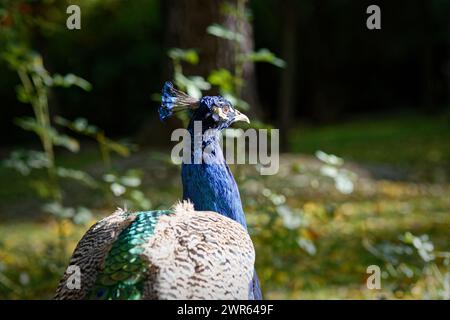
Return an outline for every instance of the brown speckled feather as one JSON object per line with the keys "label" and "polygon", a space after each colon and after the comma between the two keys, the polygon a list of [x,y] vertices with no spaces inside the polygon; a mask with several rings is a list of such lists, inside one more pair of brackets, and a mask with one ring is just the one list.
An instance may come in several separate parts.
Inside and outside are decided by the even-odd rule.
{"label": "brown speckled feather", "polygon": [[[255,255],[253,245],[247,231],[238,223],[217,213],[194,211],[192,204],[184,202],[175,206],[171,214],[160,216],[152,235],[142,246],[144,250],[140,257],[145,262],[146,270],[142,295],[142,299],[247,299],[249,294],[249,284],[253,276]],[[95,283],[97,275],[102,271],[103,263],[112,245],[122,230],[133,222],[135,215],[120,211],[98,222],[84,236],[75,250],[70,263],[80,266],[82,273],[82,288],[78,290],[69,290],[66,285],[68,275],[64,274],[57,291],[55,299],[83,299]]]}
{"label": "brown speckled feather", "polygon": [[69,289],[67,285],[67,281],[70,275],[66,272],[61,279],[54,298],[57,299],[83,299],[89,289],[95,282],[98,272],[102,269],[104,260],[112,244],[117,238],[121,231],[129,225],[134,220],[135,216],[119,209],[111,215],[99,221],[90,228],[78,243],[69,262],[69,266],[76,266],[80,267],[81,275],[81,289]]}
{"label": "brown speckled feather", "polygon": [[144,294],[144,298],[173,299],[247,299],[249,294],[249,284],[253,275],[255,255],[252,241],[244,228],[236,222],[215,212],[194,211],[193,206],[185,202],[176,207],[173,215],[161,217],[156,227],[155,234],[145,245],[144,256],[152,267]]}

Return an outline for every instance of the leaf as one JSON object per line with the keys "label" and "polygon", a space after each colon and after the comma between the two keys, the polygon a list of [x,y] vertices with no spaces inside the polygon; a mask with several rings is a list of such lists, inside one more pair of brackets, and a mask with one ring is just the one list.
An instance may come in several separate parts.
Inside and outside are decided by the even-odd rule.
{"label": "leaf", "polygon": [[241,110],[249,110],[250,108],[250,106],[245,100],[237,98],[236,96],[230,93],[222,92],[221,92],[223,97],[232,103],[232,105],[236,107]]}
{"label": "leaf", "polygon": [[37,169],[48,168],[50,163],[47,156],[44,152],[31,150],[15,150],[10,154],[9,158],[2,162],[4,166],[11,168],[16,170],[23,175],[28,175],[32,169]]}
{"label": "leaf", "polygon": [[59,218],[64,219],[73,219],[73,222],[78,225],[88,223],[92,218],[92,212],[88,208],[82,207],[75,208],[71,207],[65,207],[58,202],[51,202],[43,205],[43,211],[47,212]]}
{"label": "leaf", "polygon": [[54,196],[57,191],[47,180],[33,180],[30,182],[30,186],[35,190],[39,197],[44,198],[54,198]]}
{"label": "leaf", "polygon": [[329,165],[323,165],[320,169],[320,171],[321,175],[333,178],[336,178],[338,175],[338,170],[336,167]]}
{"label": "leaf", "polygon": [[52,85],[54,86],[69,87],[73,86],[77,86],[86,91],[90,91],[92,89],[92,85],[89,82],[82,78],[70,73],[70,74],[63,76],[59,74],[55,74],[52,79]]}
{"label": "leaf", "polygon": [[344,175],[341,174],[337,176],[335,180],[335,186],[337,190],[343,194],[351,194],[354,190],[354,184],[350,178]]}
{"label": "leaf", "polygon": [[32,99],[30,98],[23,85],[18,85],[16,88],[17,98],[20,102],[25,103],[30,103]]}
{"label": "leaf", "polygon": [[316,151],[315,155],[319,160],[333,166],[342,166],[344,162],[344,160],[343,159],[331,154],[328,154],[320,150]]}
{"label": "leaf", "polygon": [[83,225],[89,222],[93,217],[92,211],[90,209],[83,207],[79,207],[76,212],[73,218],[74,223],[78,225]]}
{"label": "leaf", "polygon": [[141,184],[141,180],[139,177],[129,176],[124,176],[126,177],[122,177],[120,181],[121,181],[122,184],[128,187],[137,187]]}
{"label": "leaf", "polygon": [[66,135],[60,134],[56,129],[52,127],[47,127],[49,128],[44,127],[40,124],[33,118],[29,117],[24,117],[22,118],[18,118],[14,121],[18,126],[25,130],[34,132],[41,137],[47,136],[51,138],[53,143],[58,146],[62,146],[73,152],[78,152],[80,147],[78,141],[75,139]]}
{"label": "leaf", "polygon": [[81,182],[90,187],[94,188],[98,187],[98,185],[94,178],[84,171],[67,168],[59,167],[56,170],[58,176],[62,178],[68,178]]}
{"label": "leaf", "polygon": [[133,190],[132,192],[131,190],[129,197],[132,202],[133,202],[134,206],[142,210],[147,210],[151,209],[151,204],[150,200],[146,198],[143,192],[139,190]]}
{"label": "leaf", "polygon": [[189,81],[197,87],[198,89],[203,90],[209,90],[211,87],[210,83],[207,82],[203,77],[199,76],[191,76],[187,78],[190,80]]}
{"label": "leaf", "polygon": [[284,68],[286,65],[285,61],[279,58],[273,53],[267,49],[264,48],[254,52],[243,55],[243,61],[264,62],[269,63],[281,68]]}
{"label": "leaf", "polygon": [[44,129],[34,118],[28,117],[23,117],[21,118],[17,118],[14,120],[15,124],[22,128],[23,130],[30,131],[34,132],[39,135],[42,135]]}
{"label": "leaf", "polygon": [[299,246],[301,248],[306,251],[309,255],[315,255],[317,251],[316,247],[312,241],[308,239],[303,238],[299,238],[298,240],[297,238],[297,243]]}
{"label": "leaf", "polygon": [[191,83],[188,83],[186,86],[187,92],[189,95],[197,99],[200,99],[202,95],[202,94],[198,87],[197,87]]}
{"label": "leaf", "polygon": [[217,24],[213,24],[207,27],[207,31],[208,33],[217,37],[233,41],[242,42],[246,39],[245,38],[241,33],[237,32],[234,31],[222,25]]}
{"label": "leaf", "polygon": [[56,123],[59,125],[67,128],[78,133],[89,136],[93,136],[99,132],[99,128],[94,125],[89,124],[86,118],[76,118],[73,122],[69,120],[59,116],[54,117],[55,124]]}
{"label": "leaf", "polygon": [[123,195],[126,191],[126,188],[122,185],[118,183],[115,182],[111,184],[110,188],[113,193],[115,196],[119,196]]}
{"label": "leaf", "polygon": [[130,155],[130,150],[126,145],[107,139],[105,139],[104,144],[111,150],[124,157],[126,157]]}
{"label": "leaf", "polygon": [[221,91],[226,92],[232,92],[233,88],[234,78],[230,71],[222,68],[217,70],[213,70],[208,77],[208,82],[219,87]]}
{"label": "leaf", "polygon": [[111,183],[115,181],[116,181],[117,177],[113,174],[106,174],[103,176],[103,180],[106,182]]}
{"label": "leaf", "polygon": [[73,152],[78,152],[80,148],[79,143],[76,139],[73,138],[66,135],[62,135],[57,132],[56,130],[52,130],[52,134],[51,136],[53,141],[56,146],[60,146],[64,147],[70,151]]}
{"label": "leaf", "polygon": [[211,86],[203,77],[199,76],[195,76],[187,77],[182,74],[178,73],[175,76],[175,82],[178,87],[182,88],[186,88],[187,93],[191,96],[195,98],[200,99],[202,95],[202,90],[208,90],[212,87]]}
{"label": "leaf", "polygon": [[116,142],[105,137],[104,134],[97,126],[89,124],[85,118],[77,118],[72,122],[64,118],[57,116],[55,118],[55,122],[60,125],[68,128],[78,133],[91,137],[95,138],[97,141],[108,149],[115,152],[120,155],[125,157],[129,156],[130,152],[130,147],[122,143]]}
{"label": "leaf", "polygon": [[57,217],[62,218],[72,218],[75,214],[75,210],[76,209],[68,207],[70,208],[63,207],[60,203],[56,202],[52,202],[45,204],[43,207],[43,211],[47,212]]}
{"label": "leaf", "polygon": [[194,65],[199,63],[199,57],[195,49],[188,49],[184,50],[179,48],[173,48],[168,51],[168,56],[173,60],[179,60],[187,62]]}
{"label": "leaf", "polygon": [[276,207],[277,213],[281,216],[283,221],[283,225],[288,229],[293,230],[298,228],[302,225],[303,221],[300,215],[297,215],[292,212],[291,208],[285,205],[280,205]]}

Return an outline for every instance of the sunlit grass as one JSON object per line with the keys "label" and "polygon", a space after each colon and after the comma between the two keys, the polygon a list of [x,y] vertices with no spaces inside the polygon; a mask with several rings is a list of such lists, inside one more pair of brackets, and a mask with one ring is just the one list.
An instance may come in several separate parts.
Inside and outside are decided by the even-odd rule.
{"label": "sunlit grass", "polygon": [[[330,189],[330,183],[321,181],[316,189],[311,189],[310,183],[302,187],[296,186],[296,180],[311,174],[302,157],[291,156],[290,163],[284,164],[283,173],[272,177],[265,177],[242,170],[238,179],[249,224],[257,255],[257,269],[266,298],[309,299],[369,299],[382,298],[403,299],[424,297],[425,279],[419,279],[410,290],[394,279],[383,279],[381,290],[368,290],[365,285],[367,265],[376,264],[383,268],[385,263],[367,250],[366,243],[395,242],[407,231],[417,235],[428,234],[438,251],[450,251],[448,232],[450,228],[450,186],[445,182],[437,183],[379,180],[364,178],[357,181],[355,191],[348,195],[342,195]],[[67,221],[61,225],[65,240],[62,254],[59,225],[49,216],[41,213],[26,179],[8,169],[0,168],[0,220],[0,298],[13,299],[34,299],[51,298],[76,243],[94,221],[78,226]],[[299,129],[297,151],[314,153],[317,148],[356,160],[391,165],[411,164],[433,168],[447,163],[449,154],[448,133],[443,121],[435,118],[421,121],[410,117],[396,125],[393,120],[385,122],[357,123],[320,129]],[[160,160],[151,160],[150,152],[144,150],[129,159],[118,161],[118,165],[126,169],[127,165],[141,168],[145,173],[142,190],[152,202],[152,209],[166,208],[182,196],[178,169]],[[289,231],[284,227],[273,206],[264,203],[263,188],[269,188],[274,194],[285,195],[286,204],[309,223],[297,231]],[[95,176],[100,160],[98,152],[88,149],[78,154],[59,155],[61,165],[90,171]],[[92,207],[99,219],[116,209],[93,193],[88,197],[79,190],[70,185],[63,188],[70,193],[72,202]],[[296,236],[312,241],[315,246],[315,254],[309,254],[294,241]],[[440,144],[441,154],[436,162],[430,158],[421,159],[421,153],[427,154],[435,148],[433,143]],[[422,139],[421,135],[435,141],[427,145]],[[35,215],[29,215],[29,209],[36,210]]]}
{"label": "sunlit grass", "polygon": [[[266,285],[270,288],[267,293],[268,298],[304,299],[360,299],[385,297],[392,298],[421,298],[396,289],[392,294],[392,281],[386,282],[382,289],[371,291],[366,288],[366,267],[372,264],[383,266],[382,262],[367,251],[363,244],[365,239],[375,242],[384,241],[398,241],[398,236],[408,231],[418,234],[428,234],[440,250],[445,251],[450,250],[448,234],[450,227],[450,202],[447,197],[437,198],[419,197],[410,202],[384,198],[373,201],[362,200],[362,201],[343,203],[337,207],[335,217],[329,220],[317,219],[317,208],[309,207],[314,212],[311,227],[316,233],[315,242],[317,246],[317,253],[313,255],[303,255],[296,258],[294,264],[287,270],[279,270],[285,275],[280,278],[274,275],[266,279]],[[316,202],[316,207],[324,205]],[[260,254],[265,250],[261,249]]]}
{"label": "sunlit grass", "polygon": [[291,142],[292,151],[313,154],[318,149],[343,157],[347,160],[361,161],[369,163],[407,166],[450,165],[450,127],[448,117],[433,117],[404,115],[385,119],[363,119],[359,121],[350,121],[346,123],[325,126],[318,128],[306,126],[293,130]]}
{"label": "sunlit grass", "polygon": [[[300,207],[310,222],[309,229],[311,234],[303,235],[312,238],[318,250],[315,255],[309,255],[298,247],[294,247],[281,254],[273,252],[275,243],[271,240],[274,230],[266,230],[263,235],[256,233],[253,238],[257,252],[257,266],[260,271],[261,281],[267,298],[308,299],[306,298],[347,299],[376,298],[383,296],[391,298],[413,298],[399,289],[393,294],[389,287],[384,291],[371,291],[365,288],[366,269],[369,264],[382,264],[382,262],[367,251],[363,244],[364,238],[373,241],[397,240],[399,234],[410,231],[416,234],[428,233],[440,250],[449,250],[448,235],[450,224],[450,198],[448,193],[432,197],[428,195],[416,196],[409,198],[400,193],[387,196],[381,188],[380,194],[372,199],[334,200],[332,212],[327,209],[328,203],[320,198],[302,202]],[[67,241],[64,257],[58,256],[57,225],[51,220],[44,219],[39,222],[8,221],[0,225],[0,259],[1,263],[0,298],[50,298],[62,272],[77,241],[90,225],[78,226],[66,223],[64,230]],[[157,189],[152,188],[146,191],[155,198],[159,197]],[[408,189],[406,184],[390,182],[396,187]],[[262,212],[248,212],[249,215],[258,217]],[[243,197],[244,204],[249,200]],[[104,214],[110,212],[105,208]],[[266,242],[266,234],[270,242]]]}

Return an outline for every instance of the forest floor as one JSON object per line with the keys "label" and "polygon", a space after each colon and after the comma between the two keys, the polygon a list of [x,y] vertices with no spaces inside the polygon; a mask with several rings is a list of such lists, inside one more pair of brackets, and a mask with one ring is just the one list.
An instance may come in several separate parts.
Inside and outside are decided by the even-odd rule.
{"label": "forest floor", "polygon": [[[356,122],[318,129],[304,128],[294,131],[293,148],[297,153],[281,155],[280,172],[276,176],[261,177],[252,166],[232,167],[239,185],[257,255],[257,268],[266,298],[313,299],[429,298],[445,296],[450,274],[449,263],[443,254],[450,251],[449,231],[450,226],[449,141],[449,128],[439,119],[426,119],[420,123],[414,118],[401,121],[388,121]],[[39,208],[42,203],[29,189],[30,182],[39,178],[39,173],[26,178],[6,168],[0,168],[0,298],[7,299],[27,298],[31,299],[50,298],[71,252],[80,237],[95,220],[81,226],[67,222],[58,225],[53,217],[41,213]],[[144,173],[141,189],[152,202],[152,208],[166,208],[179,199],[181,192],[178,167],[171,165],[164,153],[144,149],[127,158],[113,160],[118,171],[139,167]],[[80,205],[95,208],[96,219],[110,213],[118,203],[100,198],[98,194],[69,182],[65,187],[67,205]],[[322,174],[325,163],[313,156],[317,149],[342,156],[347,162],[336,170],[350,180],[352,191],[339,192],[336,187],[337,180]],[[97,151],[91,147],[78,154],[62,154],[59,159],[61,165],[85,170],[98,178],[102,171]],[[373,264],[380,265],[383,274],[382,287],[379,291],[366,288],[367,267]],[[409,232],[416,236],[427,235],[413,241],[414,245],[404,244]],[[425,255],[424,250],[435,256],[430,261]],[[427,243],[433,243],[432,251],[428,250]]]}

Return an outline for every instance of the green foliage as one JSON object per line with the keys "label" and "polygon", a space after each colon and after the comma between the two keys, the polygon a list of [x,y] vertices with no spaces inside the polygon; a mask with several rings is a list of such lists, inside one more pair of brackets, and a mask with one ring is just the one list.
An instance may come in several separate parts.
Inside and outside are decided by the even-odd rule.
{"label": "green foliage", "polygon": [[239,108],[246,110],[250,107],[246,101],[242,100],[242,89],[244,85],[243,72],[245,63],[250,62],[265,62],[270,63],[278,67],[284,67],[285,63],[282,59],[278,58],[271,52],[267,49],[261,49],[256,52],[245,52],[242,43],[245,39],[242,28],[245,22],[250,19],[251,13],[245,7],[245,1],[239,1],[235,4],[226,1],[221,9],[222,13],[229,16],[235,23],[234,31],[222,25],[217,24],[213,24],[206,29],[208,33],[217,37],[234,42],[234,70],[226,72],[220,70],[216,71],[213,70],[209,78],[219,85],[219,90],[221,94]]}
{"label": "green foliage", "polygon": [[[197,52],[193,49],[187,49],[185,50],[177,48],[168,50],[168,55],[171,59],[173,64],[174,71],[173,78],[175,85],[181,89],[186,91],[190,95],[195,98],[200,99],[202,95],[202,90],[207,90],[211,88],[210,84],[206,82],[204,78],[200,76],[185,76],[183,72],[182,61],[191,64],[196,64],[200,61]],[[183,119],[186,120],[185,116]]]}
{"label": "green foliage", "polygon": [[99,128],[95,125],[89,124],[87,120],[83,118],[76,118],[73,122],[57,115],[54,120],[56,124],[67,128],[78,134],[86,136],[94,139],[97,143],[99,147],[105,167],[109,170],[111,169],[111,153],[113,152],[119,154],[120,156],[127,157],[130,155],[130,150],[134,146],[129,146],[123,143],[116,142],[106,137],[104,131]]}
{"label": "green foliage", "polygon": [[65,148],[72,152],[78,152],[80,147],[78,141],[66,135],[59,133],[55,128],[51,127],[46,128],[34,118],[27,117],[15,119],[15,123],[24,130],[33,132],[41,137],[45,137],[51,140],[51,143],[56,146],[66,147]]}
{"label": "green foliage", "polygon": [[365,242],[366,249],[385,263],[383,277],[387,281],[389,281],[389,287],[394,293],[399,290],[417,294],[418,293],[425,299],[435,299],[450,300],[450,252],[445,252],[437,251],[435,246],[428,235],[415,236],[411,232],[407,232],[400,236],[397,241],[383,241],[373,246],[369,241]]}
{"label": "green foliage", "polygon": [[86,91],[90,91],[92,88],[91,84],[85,80],[73,74],[68,74],[64,76],[57,74],[55,74],[52,79],[52,85],[67,88],[73,86],[77,86],[85,90]]}
{"label": "green foliage", "polygon": [[85,225],[91,221],[92,217],[92,213],[88,208],[82,207],[75,208],[71,207],[66,207],[62,206],[60,202],[52,202],[45,205],[44,204],[43,211],[51,214],[56,217],[60,219],[69,219],[78,225]]}
{"label": "green foliage", "polygon": [[233,86],[232,85],[234,81],[232,73],[228,70],[223,68],[217,70],[213,70],[210,74],[208,78],[208,82],[209,82],[213,85],[218,86],[221,92],[228,92],[226,93],[232,92],[233,88]]}
{"label": "green foliage", "polygon": [[107,183],[109,189],[115,197],[117,197],[123,201],[123,205],[128,208],[133,208],[133,210],[149,210],[152,206],[150,200],[146,198],[143,192],[139,188],[142,182],[141,178],[142,174],[142,171],[133,169],[127,171],[124,175],[118,175],[111,173],[109,173],[103,176],[103,180]]}
{"label": "green foliage", "polygon": [[265,49],[261,49],[256,52],[252,52],[242,56],[243,61],[264,62],[272,64],[277,67],[282,68],[286,67],[286,65],[285,61],[279,58],[273,53],[267,49],[263,48]]}
{"label": "green foliage", "polygon": [[397,175],[410,170],[412,179],[423,179],[435,182],[444,182],[449,180],[450,156],[450,145],[446,142],[450,140],[450,129],[446,117],[413,115],[415,114],[393,116],[388,119],[365,119],[345,122],[340,124],[323,126],[315,129],[307,126],[292,131],[290,137],[291,151],[309,154],[314,154],[318,147],[327,152],[341,155],[349,161],[355,161],[370,164],[376,167],[391,166],[397,169]]}
{"label": "green foliage", "polygon": [[[235,27],[236,31],[219,24],[215,23],[207,27],[206,32],[217,37],[233,43],[234,51],[234,66],[233,70],[228,70],[224,68],[220,68],[216,70],[211,70],[207,80],[199,76],[186,76],[183,74],[182,61],[194,65],[200,63],[197,52],[193,49],[185,49],[173,48],[168,51],[168,55],[172,61],[174,72],[173,78],[175,83],[180,89],[185,91],[192,96],[198,98],[202,97],[202,91],[211,89],[211,85],[217,86],[221,95],[237,107],[243,110],[248,110],[250,107],[248,103],[242,99],[241,94],[244,85],[243,70],[245,63],[250,62],[262,62],[269,63],[281,68],[285,68],[285,62],[267,49],[263,48],[255,52],[244,52],[242,42],[246,40],[240,29],[244,21],[250,20],[251,15],[248,10],[244,10],[242,1],[238,1],[237,5],[227,2],[226,1],[221,9],[222,13],[230,17],[235,23]],[[180,119],[187,121],[186,115],[179,115]]]}
{"label": "green foliage", "polygon": [[56,169],[56,173],[60,178],[71,179],[82,183],[91,188],[96,188],[98,187],[98,183],[96,181],[92,176],[85,172],[81,170],[71,169],[72,168],[57,167]]}
{"label": "green foliage", "polygon": [[[57,239],[43,245],[53,252],[49,257],[54,265],[50,273],[54,276],[61,275],[67,259],[69,243],[65,229],[77,225],[83,226],[92,221],[93,213],[85,206],[69,207],[70,199],[62,186],[63,181],[70,180],[90,189],[99,191],[106,197],[137,209],[147,209],[152,205],[139,188],[140,184],[139,172],[130,170],[121,176],[112,169],[111,154],[115,153],[124,156],[129,156],[132,147],[123,143],[116,142],[106,137],[104,131],[97,127],[88,123],[86,119],[78,118],[73,122],[58,116],[54,122],[76,134],[93,138],[98,144],[102,157],[106,177],[117,176],[117,181],[110,181],[106,178],[99,181],[83,170],[61,166],[56,159],[56,147],[63,147],[76,154],[80,151],[80,144],[75,138],[59,132],[50,119],[49,94],[53,87],[69,88],[75,86],[87,91],[92,89],[91,83],[71,73],[64,75],[57,74],[52,75],[46,70],[41,55],[29,49],[27,38],[27,29],[19,27],[25,25],[28,18],[37,21],[27,15],[19,15],[16,19],[16,27],[0,29],[0,38],[5,40],[5,45],[0,48],[0,55],[18,75],[21,83],[16,89],[17,99],[23,103],[31,105],[33,112],[33,117],[16,118],[15,123],[24,130],[29,131],[38,136],[42,147],[42,151],[28,150],[13,151],[10,157],[2,162],[7,167],[12,168],[29,179],[29,184],[44,202],[40,210],[55,218]],[[0,288],[3,284],[15,295],[24,295],[16,284],[26,288],[29,282],[30,270],[20,274],[17,283],[5,276],[0,268]],[[1,14],[9,15],[14,13],[5,11]],[[44,170],[47,174],[33,174]],[[118,187],[124,189],[118,194]],[[41,266],[44,271],[47,266]]]}
{"label": "green foliage", "polygon": [[357,175],[353,172],[341,167],[345,164],[343,159],[331,154],[327,154],[322,151],[317,151],[315,154],[318,159],[324,163],[320,169],[320,174],[322,177],[326,177],[330,178],[334,181],[335,187],[338,191],[344,194],[349,194],[353,193],[355,181],[357,180]]}
{"label": "green foliage", "polygon": [[[314,158],[283,154],[279,176],[260,177],[253,168],[233,168],[241,191],[250,230],[257,254],[256,263],[266,298],[425,298],[448,299],[449,275],[448,237],[450,204],[448,188],[449,140],[447,118],[402,117],[386,121],[372,120],[323,127],[319,129],[303,127],[293,132],[292,143],[295,151],[311,154]],[[12,25],[2,25],[0,32],[1,56],[19,76],[21,83],[16,89],[17,99],[33,108],[33,117],[18,118],[15,124],[39,137],[43,150],[16,150],[2,163],[20,174],[0,168],[2,176],[1,203],[7,214],[14,215],[15,220],[0,224],[0,297],[8,299],[51,298],[75,245],[90,224],[122,205],[134,210],[168,208],[180,197],[179,169],[172,164],[167,153],[133,154],[135,146],[109,139],[104,131],[83,118],[69,120],[58,116],[50,120],[48,94],[57,87],[91,90],[89,82],[74,75],[49,74],[40,56],[29,50],[28,40],[37,28],[55,34],[59,30],[43,18],[7,10],[18,1],[2,1],[6,6],[0,9],[0,23],[15,21]],[[143,30],[153,29],[158,22],[158,2],[150,1],[122,4],[116,1],[107,2],[82,0],[83,14],[100,38],[84,30],[70,39],[61,31],[56,41],[47,41],[47,49],[53,52],[52,65],[57,68],[77,46],[93,39],[100,41],[100,58],[94,61],[93,80],[96,91],[103,86],[109,90],[114,79],[122,86],[148,86],[149,77],[158,78],[155,67],[160,55]],[[242,109],[250,108],[241,98],[243,64],[250,61],[269,63],[282,68],[286,64],[267,49],[260,49],[250,53],[242,53],[242,35],[238,23],[251,18],[251,13],[239,7],[241,0],[237,5],[226,3],[222,11],[237,21],[236,31],[217,24],[210,25],[205,32],[231,42],[235,49],[235,68],[211,70],[207,78],[184,75],[183,64],[197,65],[201,63],[195,49],[173,49],[167,52],[173,63],[175,84],[193,96],[200,97],[202,92],[216,86],[222,95]],[[413,181],[432,181],[440,183],[378,181],[353,172],[342,159],[424,169],[428,174],[415,176]],[[365,288],[366,266],[379,264],[383,272],[382,290],[373,292]],[[95,141],[102,159],[78,142],[78,135]],[[143,69],[132,70],[137,81],[122,82],[123,71],[136,64]],[[104,17],[110,17],[111,9],[128,11],[116,17],[117,24],[103,24]],[[97,113],[105,96],[90,96],[89,102]],[[83,59],[84,49],[74,66],[92,60],[92,51]],[[27,190],[30,186],[43,201],[34,202]],[[113,39],[120,45],[113,51],[108,44]],[[130,38],[147,40],[129,46]],[[57,21],[64,22],[65,14],[62,10]],[[253,121],[254,128],[267,125]],[[22,203],[25,209],[14,210]],[[131,103],[138,95],[130,95]],[[86,161],[93,167],[86,170]],[[23,221],[32,216],[33,222]],[[44,1],[49,5],[57,1]]]}
{"label": "green foliage", "polygon": [[[70,86],[75,85],[80,85],[86,89],[90,89],[88,82],[73,75],[62,77],[58,75],[52,77],[46,70],[40,55],[28,49],[24,45],[16,46],[12,45],[2,52],[2,56],[9,64],[12,69],[16,71],[21,81],[17,89],[17,96],[19,100],[32,106],[34,117],[28,117],[16,119],[16,124],[25,130],[33,132],[39,137],[44,153],[40,154],[40,158],[45,160],[45,167],[48,173],[48,181],[42,181],[34,182],[34,186],[37,187],[38,194],[46,198],[52,198],[54,201],[61,202],[62,198],[58,177],[62,171],[56,167],[54,146],[62,146],[73,152],[78,152],[79,148],[79,144],[75,139],[59,133],[51,124],[48,100],[49,88],[58,85]],[[25,161],[22,161],[18,168],[20,172],[27,174],[25,167],[25,163],[37,163],[30,158]],[[19,154],[12,154],[13,158],[6,162],[10,165]],[[28,153],[29,156],[36,156],[36,153]],[[37,167],[35,166],[28,166],[28,170]]]}
{"label": "green foliage", "polygon": [[233,31],[226,27],[222,25],[217,24],[213,24],[207,27],[207,31],[208,33],[217,37],[232,41],[240,42],[244,42],[245,38],[241,33]]}
{"label": "green foliage", "polygon": [[[396,299],[409,298],[424,298],[430,295],[426,292],[427,281],[439,278],[427,276],[429,271],[421,271],[425,265],[415,248],[411,246],[411,255],[400,255],[398,262],[418,267],[412,279],[400,274],[398,278],[391,276],[385,260],[369,251],[366,242],[379,249],[379,245],[389,242],[396,245],[406,245],[398,238],[409,231],[415,235],[428,234],[433,243],[435,260],[427,262],[436,264],[444,277],[448,269],[441,254],[448,251],[448,229],[450,225],[450,206],[448,189],[425,183],[411,183],[369,180],[359,175],[354,182],[354,191],[348,195],[336,189],[335,179],[320,174],[323,165],[338,165],[342,163],[339,158],[328,154],[319,156],[326,162],[301,156],[281,155],[280,172],[277,176],[261,177],[253,166],[246,166],[238,171],[232,167],[238,182],[251,234],[256,250],[257,268],[266,298],[314,299],[319,298],[370,299],[384,297]],[[0,277],[8,278],[6,286],[0,279],[0,297],[5,298],[51,298],[71,251],[88,226],[70,223],[68,218],[62,222],[62,233],[65,238],[67,248],[64,256],[58,255],[58,225],[51,220],[42,220],[31,222],[13,221],[0,224],[0,260],[3,265]],[[130,155],[131,159],[120,158],[115,161],[127,172],[135,166],[143,169],[139,190],[152,196],[151,209],[167,209],[180,197],[179,169],[172,164],[167,153],[141,151]],[[382,290],[368,290],[365,285],[367,265],[378,264],[383,272]],[[82,148],[79,154],[65,154],[61,162],[80,170],[89,151]],[[138,184],[132,175],[131,180],[121,180],[122,174],[107,178],[109,188],[115,181],[130,191]],[[100,215],[90,220],[90,224],[105,214],[110,214],[115,208],[114,202],[101,205]],[[26,286],[21,283],[21,273],[27,274],[30,281]],[[103,201],[106,193],[95,194],[93,202]],[[18,179],[8,181],[9,188],[17,189]],[[97,158],[90,166],[102,168],[101,160]],[[67,216],[78,213],[76,207]],[[345,163],[337,169],[349,168]],[[102,179],[95,179],[103,185]],[[77,194],[71,190],[71,197]],[[425,258],[430,252],[425,250]]]}
{"label": "green foliage", "polygon": [[199,57],[197,53],[194,49],[190,49],[184,50],[177,48],[173,48],[168,51],[168,55],[172,60],[174,64],[178,65],[182,61],[195,65],[199,63]]}
{"label": "green foliage", "polygon": [[24,176],[29,175],[33,169],[37,169],[48,168],[49,164],[49,160],[47,156],[44,152],[32,150],[16,150],[11,153],[9,158],[4,160],[3,163],[5,166],[16,170]]}
{"label": "green foliage", "polygon": [[[126,157],[130,155],[130,146],[112,140],[106,137],[104,131],[93,125],[89,124],[86,119],[80,118],[70,121],[59,116],[55,118],[55,123],[68,129],[78,134],[93,138],[98,144],[102,157],[104,166],[108,173],[102,184],[98,182],[86,172],[79,170],[57,166],[54,157],[54,146],[62,146],[72,152],[78,152],[80,148],[79,143],[76,139],[64,134],[59,133],[51,123],[49,116],[48,91],[51,86],[59,86],[68,87],[75,85],[87,90],[91,89],[90,83],[72,74],[65,76],[58,75],[50,76],[43,66],[41,58],[37,55],[13,50],[5,55],[12,68],[16,68],[22,81],[22,85],[18,89],[18,97],[21,101],[32,104],[35,118],[28,117],[16,119],[16,124],[25,130],[33,132],[40,137],[44,152],[30,151],[16,151],[12,153],[10,158],[4,164],[27,176],[33,169],[48,169],[48,180],[34,180],[31,185],[36,189],[38,195],[44,198],[49,198],[53,201],[44,207],[44,211],[54,214],[59,218],[72,218],[77,217],[73,208],[64,208],[62,194],[59,179],[69,179],[77,181],[90,188],[106,191],[119,202],[137,209],[150,209],[151,203],[138,188],[140,184],[139,173],[135,170],[120,176],[112,171],[111,158],[111,152]],[[72,214],[57,213],[59,209]],[[117,175],[119,181],[109,181]],[[85,216],[88,209],[83,209]]]}

